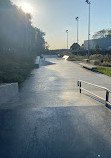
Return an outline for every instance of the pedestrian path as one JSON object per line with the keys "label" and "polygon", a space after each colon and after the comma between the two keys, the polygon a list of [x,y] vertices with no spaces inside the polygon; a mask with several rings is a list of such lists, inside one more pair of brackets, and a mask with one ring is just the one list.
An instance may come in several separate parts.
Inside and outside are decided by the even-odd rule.
{"label": "pedestrian path", "polygon": [[[79,89],[77,85],[77,80],[82,80],[104,86],[110,89],[111,89],[111,78],[101,74],[92,72],[88,70],[81,68],[81,66],[77,63],[61,60],[57,60],[57,58],[45,58],[45,62],[44,60],[41,61],[41,65],[39,69],[34,69],[31,74],[31,75],[24,83],[21,87],[19,96],[17,98],[13,98],[8,104],[4,104],[0,106],[0,108],[31,108],[48,107],[52,107],[83,106],[97,106],[104,105],[100,102],[96,101],[84,92],[83,91],[81,95],[79,92]],[[105,98],[105,91],[101,91],[101,89],[99,89],[89,86],[85,86],[85,88],[92,91],[98,95],[99,95]]]}
{"label": "pedestrian path", "polygon": [[[81,95],[77,86],[77,80],[83,80],[97,84],[111,89],[111,78],[104,75],[95,73],[84,69],[76,62],[72,62],[61,60],[56,59],[51,57],[41,61],[41,65],[39,69],[34,69],[32,72],[30,77],[21,86],[19,96],[15,98],[6,104],[0,105],[0,158],[97,158],[98,156],[104,158],[110,158],[111,154],[111,110],[107,108],[100,102],[95,100],[88,95],[82,91]],[[88,86],[84,87],[100,95],[105,95],[102,91],[93,87]]]}

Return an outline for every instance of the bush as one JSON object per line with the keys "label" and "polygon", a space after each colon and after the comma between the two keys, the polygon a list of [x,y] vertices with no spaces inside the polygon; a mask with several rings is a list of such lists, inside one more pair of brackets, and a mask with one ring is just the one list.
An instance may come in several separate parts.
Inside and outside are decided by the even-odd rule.
{"label": "bush", "polygon": [[7,54],[0,53],[0,82],[3,83],[17,82],[19,83],[23,82],[30,73],[34,65],[34,60],[30,55],[30,58],[27,54],[27,56],[22,54],[23,55],[16,55],[9,53],[5,53]]}
{"label": "bush", "polygon": [[69,57],[68,60],[71,61],[81,61],[87,57],[85,56],[79,56],[71,54],[69,55],[68,53]]}

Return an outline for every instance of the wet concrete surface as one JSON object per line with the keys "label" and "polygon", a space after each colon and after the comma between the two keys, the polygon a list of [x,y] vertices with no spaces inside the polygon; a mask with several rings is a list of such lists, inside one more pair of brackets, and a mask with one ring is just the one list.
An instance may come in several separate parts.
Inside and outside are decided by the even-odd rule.
{"label": "wet concrete surface", "polygon": [[[80,95],[77,85],[77,81],[79,79],[105,86],[111,90],[111,78],[104,75],[95,73],[81,68],[75,61],[75,63],[56,59],[57,58],[46,58],[45,61],[41,61],[41,68],[33,70],[31,75],[25,82],[21,87],[19,96],[15,98],[6,104],[2,104],[0,107],[0,158],[95,158],[101,155],[102,158],[111,158],[111,110],[105,107],[102,103],[95,100],[83,92]],[[104,92],[95,88],[86,86],[86,88],[104,97]]]}
{"label": "wet concrete surface", "polygon": [[[83,80],[103,86],[107,87],[107,88],[111,89],[111,78],[104,75],[92,72],[88,70],[86,70],[82,68],[76,63],[66,61],[62,60],[58,60],[55,58],[46,58],[46,60],[45,61],[41,61],[41,65],[39,69],[34,69],[31,74],[31,75],[25,82],[20,90],[20,92],[19,96],[15,98],[6,104],[1,105],[0,107],[1,109],[26,108],[32,108],[47,107],[76,106],[98,106],[101,104],[90,97],[90,95],[88,98],[87,94],[83,90],[82,94],[79,93],[79,89],[77,86],[77,81],[79,80]],[[100,89],[82,84],[82,86],[98,95],[99,95],[105,98],[105,91],[101,91],[101,89]]]}
{"label": "wet concrete surface", "polygon": [[35,109],[30,109],[8,110],[1,110],[0,113],[0,158],[75,158],[94,158],[99,157],[96,155],[101,155],[102,158],[110,158],[111,154],[111,112],[106,108],[102,106],[98,107],[94,106],[94,107],[91,106],[87,107],[66,107],[40,108],[39,110]]}

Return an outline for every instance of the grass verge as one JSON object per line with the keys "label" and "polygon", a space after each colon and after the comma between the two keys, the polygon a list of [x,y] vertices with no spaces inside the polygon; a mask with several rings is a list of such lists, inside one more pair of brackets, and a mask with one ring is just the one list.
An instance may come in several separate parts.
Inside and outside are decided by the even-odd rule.
{"label": "grass verge", "polygon": [[106,75],[111,77],[111,68],[107,67],[98,67],[96,70],[96,71]]}

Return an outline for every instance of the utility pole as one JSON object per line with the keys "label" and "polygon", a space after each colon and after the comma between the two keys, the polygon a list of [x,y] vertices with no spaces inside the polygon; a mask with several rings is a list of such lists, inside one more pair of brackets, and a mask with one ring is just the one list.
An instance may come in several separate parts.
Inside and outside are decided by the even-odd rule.
{"label": "utility pole", "polygon": [[68,30],[66,30],[67,36],[67,51],[68,49]]}
{"label": "utility pole", "polygon": [[91,2],[88,0],[86,0],[86,2],[89,6],[89,16],[88,29],[88,60],[90,57],[90,8]]}
{"label": "utility pole", "polygon": [[74,18],[76,19],[77,23],[77,45],[78,43],[78,23],[79,17]]}

